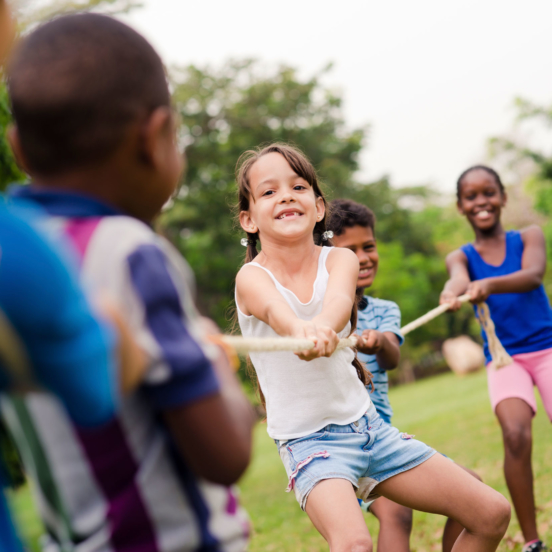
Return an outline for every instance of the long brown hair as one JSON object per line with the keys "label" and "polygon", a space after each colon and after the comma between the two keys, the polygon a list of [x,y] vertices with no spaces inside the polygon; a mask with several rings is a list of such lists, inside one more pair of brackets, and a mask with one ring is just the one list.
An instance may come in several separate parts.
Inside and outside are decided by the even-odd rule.
{"label": "long brown hair", "polygon": [[[293,146],[281,143],[275,143],[264,147],[246,151],[238,159],[236,170],[236,179],[238,186],[238,203],[237,208],[238,212],[249,211],[251,198],[251,187],[249,179],[249,172],[256,161],[268,153],[278,153],[284,157],[294,172],[300,177],[307,181],[312,188],[316,197],[320,197],[324,201],[325,211],[324,218],[316,223],[313,231],[314,243],[321,246],[323,241],[331,246],[330,241],[323,238],[326,231],[326,217],[328,213],[328,204],[318,181],[315,169],[303,153]],[[244,263],[250,263],[258,254],[257,247],[258,233],[247,233],[247,250]],[[366,370],[355,354],[353,364],[361,381],[373,389],[372,374]],[[357,320],[357,305],[355,300],[351,313],[351,333],[355,331]],[[264,400],[262,393],[258,388],[263,406]]]}

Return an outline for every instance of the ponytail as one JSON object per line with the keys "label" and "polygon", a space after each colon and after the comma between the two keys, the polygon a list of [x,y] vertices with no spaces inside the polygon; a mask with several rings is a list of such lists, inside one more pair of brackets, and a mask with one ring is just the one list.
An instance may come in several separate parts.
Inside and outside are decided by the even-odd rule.
{"label": "ponytail", "polygon": [[[365,367],[364,365],[358,358],[356,349],[353,349],[355,355],[352,363],[356,370],[358,377],[361,381],[367,388],[370,387],[370,392],[374,392],[373,375]],[[358,302],[359,297],[357,293],[352,309],[350,321],[351,325],[351,330],[350,335],[354,332],[357,326]]]}
{"label": "ponytail", "polygon": [[247,233],[247,238],[242,240],[242,243],[247,246],[245,258],[245,263],[248,263],[252,261],[256,258],[258,254],[257,247],[258,233]]}

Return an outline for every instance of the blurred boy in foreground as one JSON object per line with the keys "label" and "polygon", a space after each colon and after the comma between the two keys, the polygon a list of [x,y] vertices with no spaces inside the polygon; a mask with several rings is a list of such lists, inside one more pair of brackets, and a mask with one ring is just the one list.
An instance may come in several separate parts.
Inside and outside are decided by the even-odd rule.
{"label": "blurred boy in foreground", "polygon": [[[106,303],[103,309],[118,329],[119,339],[115,339],[109,326],[92,315],[71,271],[62,261],[64,254],[59,248],[60,244],[49,243],[32,224],[38,214],[28,212],[22,207],[8,207],[0,200],[0,390],[13,392],[40,387],[54,393],[60,398],[72,419],[85,431],[94,431],[94,427],[103,425],[113,417],[120,385],[124,391],[135,385],[142,375],[143,363],[141,355],[117,313]],[[0,550],[7,552],[18,551],[20,547],[12,526],[2,492],[2,468],[0,464]],[[0,0],[0,68],[13,37],[13,24],[5,2]],[[115,346],[117,347],[121,381],[117,383]]]}
{"label": "blurred boy in foreground", "polygon": [[81,258],[81,274],[84,285],[111,293],[149,362],[142,389],[124,400],[120,414],[91,439],[71,423],[55,401],[47,397],[27,396],[22,403],[4,408],[23,452],[32,444],[40,446],[38,454],[24,458],[29,467],[41,459],[38,474],[41,513],[53,545],[61,549],[78,546],[88,551],[121,550],[128,552],[244,550],[249,524],[229,486],[239,478],[249,462],[253,414],[221,349],[206,344],[203,328],[193,305],[190,271],[177,252],[148,226],[175,189],[183,166],[175,142],[175,128],[163,64],[151,46],[136,32],[114,19],[92,13],[59,18],[40,27],[20,42],[8,66],[8,85],[15,123],[9,137],[18,162],[32,178],[32,185],[13,190],[14,195],[39,204],[50,216],[52,226],[64,232]]}

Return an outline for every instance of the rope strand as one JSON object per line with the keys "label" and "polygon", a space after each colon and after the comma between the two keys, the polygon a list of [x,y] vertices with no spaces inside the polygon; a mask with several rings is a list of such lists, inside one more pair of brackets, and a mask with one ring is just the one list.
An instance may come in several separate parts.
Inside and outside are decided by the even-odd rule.
{"label": "rope strand", "polygon": [[[237,354],[247,354],[251,352],[268,352],[283,351],[298,352],[314,348],[315,344],[312,340],[285,337],[271,338],[245,338],[241,336],[227,336],[219,336],[226,344],[234,349]],[[476,307],[478,320],[486,334],[490,353],[492,357],[492,365],[497,369],[511,364],[513,360],[504,348],[496,335],[495,327],[490,315],[489,309],[486,303],[478,303]],[[401,328],[401,334],[405,335],[434,319],[448,310],[452,304],[448,303],[439,306]],[[336,350],[348,347],[354,348],[357,344],[357,339],[354,335],[340,340]],[[470,301],[470,296],[466,294],[458,297],[459,301],[463,303]]]}

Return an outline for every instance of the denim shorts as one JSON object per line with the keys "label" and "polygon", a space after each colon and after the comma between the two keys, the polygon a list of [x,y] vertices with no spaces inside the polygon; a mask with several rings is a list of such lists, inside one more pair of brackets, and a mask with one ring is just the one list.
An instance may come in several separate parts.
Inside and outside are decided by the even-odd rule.
{"label": "denim shorts", "polygon": [[308,496],[317,483],[326,479],[345,479],[351,482],[356,489],[357,497],[366,502],[380,496],[373,490],[377,485],[386,479],[413,468],[428,460],[435,452],[432,448],[408,435],[383,422],[372,403],[364,415],[357,421],[347,425],[331,424],[312,434],[287,441],[276,441],[289,481],[287,492],[293,489],[300,506],[304,511]]}

